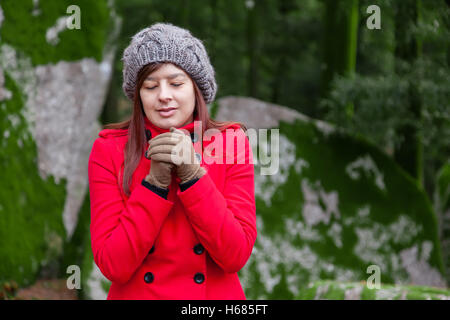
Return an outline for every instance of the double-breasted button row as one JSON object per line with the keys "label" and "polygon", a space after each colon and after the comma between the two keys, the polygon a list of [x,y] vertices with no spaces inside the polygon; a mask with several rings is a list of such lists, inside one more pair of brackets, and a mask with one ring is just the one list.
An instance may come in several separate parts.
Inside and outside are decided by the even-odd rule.
{"label": "double-breasted button row", "polygon": [[[205,278],[204,274],[199,272],[194,275],[194,279],[193,277],[195,283],[200,284],[204,282]],[[144,281],[149,284],[153,282],[154,280],[154,276],[152,272],[146,272],[144,276]]]}
{"label": "double-breasted button row", "polygon": [[[195,274],[193,279],[195,283],[200,284],[204,282],[205,278],[204,274],[203,274],[199,272]],[[199,243],[194,246],[193,250],[195,254],[199,255],[203,253],[204,253],[205,250],[202,244]],[[152,283],[154,280],[154,276],[152,272],[147,272],[144,276],[144,281],[147,283]],[[151,250],[150,248],[149,254],[153,253],[155,249],[155,246],[152,246]]]}
{"label": "double-breasted button row", "polygon": [[193,249],[194,253],[198,255],[202,254],[204,251],[204,246],[203,248],[202,244],[198,243],[200,244],[195,245]]}
{"label": "double-breasted button row", "polygon": [[[199,272],[194,275],[194,282],[198,284],[200,284],[204,282],[205,278],[204,274],[203,274]],[[194,246],[193,250],[195,254],[199,255],[203,254],[205,250],[202,244],[199,243]]]}
{"label": "double-breasted button row", "polygon": [[190,132],[191,141],[194,143],[198,141],[198,134],[194,132],[192,132],[191,134]]}
{"label": "double-breasted button row", "polygon": [[154,276],[152,272],[147,272],[144,276],[144,281],[147,283],[152,283],[154,279]]}
{"label": "double-breasted button row", "polygon": [[152,137],[151,131],[147,129],[145,131],[147,141],[151,139]]}
{"label": "double-breasted button row", "polygon": [[194,279],[195,283],[200,284],[204,282],[205,278],[205,277],[202,273],[198,272],[200,273],[196,273],[194,276]]}

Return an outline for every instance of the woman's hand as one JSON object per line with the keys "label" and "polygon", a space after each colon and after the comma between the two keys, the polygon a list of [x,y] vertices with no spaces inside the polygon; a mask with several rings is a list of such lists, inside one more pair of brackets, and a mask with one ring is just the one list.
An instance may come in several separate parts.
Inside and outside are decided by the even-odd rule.
{"label": "woman's hand", "polygon": [[[157,161],[158,157],[151,157],[151,164],[149,174],[144,178],[147,182],[158,187],[167,189],[171,182],[172,176],[172,171],[175,167],[174,163],[169,162]],[[145,154],[145,157],[149,159],[150,158],[149,153],[151,147],[151,143],[148,149]]]}
{"label": "woman's hand", "polygon": [[176,173],[183,184],[193,179],[202,177],[206,172],[206,170],[200,166],[199,160],[196,158],[194,149],[190,138],[180,130],[171,127],[169,132],[161,134],[151,140],[149,149],[147,155],[153,159],[163,162],[170,162],[176,166]]}

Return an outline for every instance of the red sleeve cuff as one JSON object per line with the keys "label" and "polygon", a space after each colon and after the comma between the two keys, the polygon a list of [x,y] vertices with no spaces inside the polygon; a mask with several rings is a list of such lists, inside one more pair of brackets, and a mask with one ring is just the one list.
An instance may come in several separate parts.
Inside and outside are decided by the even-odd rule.
{"label": "red sleeve cuff", "polygon": [[184,191],[178,190],[177,193],[178,196],[182,202],[187,208],[197,203],[209,195],[214,191],[215,185],[208,173],[206,173],[197,181],[191,186]]}
{"label": "red sleeve cuff", "polygon": [[168,214],[168,213],[172,208],[174,203],[171,201],[165,199],[159,195],[145,187],[143,184],[139,184],[133,191],[127,203],[134,203],[138,202],[149,212],[160,212]]}

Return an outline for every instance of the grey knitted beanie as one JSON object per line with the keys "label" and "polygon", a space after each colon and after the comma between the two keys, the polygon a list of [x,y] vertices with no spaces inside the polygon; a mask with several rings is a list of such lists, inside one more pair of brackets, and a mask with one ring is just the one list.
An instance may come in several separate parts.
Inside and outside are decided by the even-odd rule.
{"label": "grey knitted beanie", "polygon": [[122,88],[127,97],[133,101],[138,72],[146,65],[153,62],[169,62],[173,63],[184,70],[194,80],[201,91],[206,104],[210,103],[214,100],[217,89],[217,85],[215,79],[215,73],[203,43],[192,35],[188,30],[175,26],[169,23],[156,23],[149,27],[142,30],[133,36],[131,43],[124,51],[123,58],[123,83]]}

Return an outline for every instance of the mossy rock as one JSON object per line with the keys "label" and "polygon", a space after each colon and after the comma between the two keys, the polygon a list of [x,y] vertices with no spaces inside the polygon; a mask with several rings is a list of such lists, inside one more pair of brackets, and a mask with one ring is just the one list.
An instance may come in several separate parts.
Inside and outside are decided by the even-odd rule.
{"label": "mossy rock", "polygon": [[0,193],[0,237],[2,241],[0,248],[0,282],[14,280],[20,285],[28,285],[34,282],[39,271],[44,267],[50,267],[55,264],[62,253],[63,243],[65,232],[61,218],[65,196],[65,180],[57,184],[51,176],[46,179],[42,179],[37,168],[37,150],[26,120],[23,115],[24,101],[19,89],[7,72],[5,78],[5,89],[11,92],[11,98],[0,103],[0,131],[2,135],[0,154],[0,170],[2,174]]}
{"label": "mossy rock", "polygon": [[[257,145],[252,141],[255,163],[255,187],[258,236],[250,259],[239,273],[247,298],[252,299],[291,299],[304,290],[308,283],[328,279],[345,282],[365,281],[371,276],[366,272],[371,265],[379,268],[382,283],[423,285],[439,287],[445,287],[444,270],[438,231],[436,215],[424,190],[419,188],[413,179],[379,148],[360,138],[354,137],[325,123],[312,120],[300,114],[253,99],[230,97],[220,103],[219,120],[231,119],[242,121],[250,128],[268,128],[279,129],[279,140],[272,142],[272,146],[278,146],[279,152],[274,148],[271,155],[263,150],[269,150],[269,143],[259,140]],[[270,168],[270,157],[279,155],[278,171],[272,175],[263,175],[261,168]],[[276,117],[289,119],[279,120],[278,125],[265,126],[276,121]],[[232,108],[228,113],[223,112],[223,107]],[[277,133],[269,133],[269,139]]]}
{"label": "mossy rock", "polygon": [[299,300],[450,300],[450,290],[446,289],[425,286],[399,285],[381,284],[375,287],[369,286],[363,282],[359,283],[355,282],[340,282],[329,280],[317,281],[310,284],[305,288],[301,289],[299,294],[295,298]]}
{"label": "mossy rock", "polygon": [[[40,158],[42,152],[36,139],[35,112],[40,112],[47,103],[43,98],[47,94],[57,93],[46,90],[45,83],[37,81],[40,70],[52,70],[70,61],[75,68],[69,70],[67,75],[72,77],[73,82],[60,84],[75,87],[82,68],[76,68],[85,61],[89,61],[89,66],[107,68],[103,55],[112,31],[113,22],[109,0],[88,1],[81,0],[74,3],[67,0],[25,1],[1,0],[0,7],[0,123],[1,128],[0,169],[2,173],[0,192],[0,236],[2,243],[0,250],[0,282],[14,281],[21,287],[33,284],[38,277],[57,277],[66,274],[60,270],[65,270],[63,263],[79,261],[80,249],[70,251],[65,255],[65,249],[71,246],[66,242],[71,241],[63,217],[68,195],[68,179],[53,176],[41,168]],[[67,8],[75,3],[81,11],[81,29],[68,29],[60,22],[72,14],[67,12]],[[62,104],[66,109],[73,105],[73,96],[66,96]],[[54,43],[49,42],[48,32],[52,30],[56,32],[53,36]],[[82,237],[75,237],[71,248],[84,244],[84,242],[74,243]],[[64,113],[64,107],[52,109],[56,119],[57,112]],[[49,96],[48,100],[55,100],[55,96]],[[95,95],[104,89],[97,88]],[[102,101],[97,108],[102,108]],[[49,116],[52,108],[48,108]],[[73,254],[72,259],[67,256]],[[43,104],[33,103],[37,101]]]}
{"label": "mossy rock", "polygon": [[[36,2],[39,6],[35,7],[33,0],[2,0],[1,5],[5,17],[0,30],[0,38],[2,42],[9,44],[30,58],[34,66],[63,61],[75,61],[89,56],[100,62],[108,33],[112,28],[107,0],[92,1],[88,0],[79,0],[75,2],[70,0],[49,0]],[[80,9],[80,29],[72,29],[64,28],[56,35],[54,43],[48,40],[50,37],[48,33],[51,28],[58,30],[58,19],[71,16],[73,11],[66,12],[70,5],[77,5]]]}
{"label": "mossy rock", "polygon": [[94,262],[90,236],[90,203],[89,192],[87,192],[83,205],[80,211],[79,221],[71,241],[66,243],[64,259],[62,265],[65,266],[75,263],[81,267],[81,287],[78,291],[78,295],[80,299],[84,299],[101,300],[106,299],[111,283],[107,278],[103,276],[101,272]]}
{"label": "mossy rock", "polygon": [[446,274],[447,284],[450,285],[450,162],[447,162],[441,169],[438,174],[437,183],[436,202],[436,206],[438,211],[440,228],[440,234],[442,245],[442,249]]}

